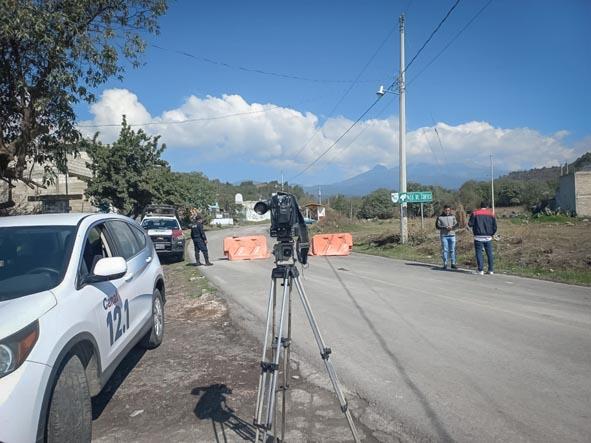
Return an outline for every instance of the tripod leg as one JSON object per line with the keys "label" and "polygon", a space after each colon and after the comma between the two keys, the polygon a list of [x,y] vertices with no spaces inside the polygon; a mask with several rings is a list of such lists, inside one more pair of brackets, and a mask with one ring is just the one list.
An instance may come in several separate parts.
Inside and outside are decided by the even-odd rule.
{"label": "tripod leg", "polygon": [[355,441],[356,442],[360,441],[356,427],[354,423],[345,397],[340,385],[336,372],[329,359],[331,351],[326,345],[319,330],[304,289],[298,275],[295,275],[293,279],[295,283],[303,306],[317,343],[318,347],[339,402],[343,413],[344,413]]}
{"label": "tripod leg", "polygon": [[[271,286],[268,297],[267,306],[266,326],[261,361],[261,366],[264,361],[265,363],[270,332],[271,334],[271,341],[273,336],[274,331],[269,331],[272,315],[274,318],[274,307],[276,296],[276,279],[271,279]],[[259,384],[257,394],[257,398],[255,416],[255,425],[260,424],[261,422],[264,405],[264,388],[267,384],[268,373],[262,368],[259,380]],[[255,442],[259,441],[260,428],[257,425]]]}
{"label": "tripod leg", "polygon": [[[281,346],[278,346],[273,363],[273,371],[271,377],[271,386],[267,394],[268,396],[267,424],[271,425],[273,421],[273,413],[275,405],[277,382],[277,378],[279,365],[279,361],[281,354]],[[283,296],[281,302],[279,321],[277,337],[280,342],[282,336],[285,313],[287,303],[289,287],[287,274],[283,280]]]}
{"label": "tripod leg", "polygon": [[281,438],[281,442],[284,442],[284,438],[286,425],[286,393],[288,388],[290,363],[291,327],[291,314],[292,296],[293,282],[290,278],[289,296],[288,301],[288,309],[287,316],[288,320],[287,327],[287,337],[284,343],[285,350],[283,370],[282,404],[282,417]]}

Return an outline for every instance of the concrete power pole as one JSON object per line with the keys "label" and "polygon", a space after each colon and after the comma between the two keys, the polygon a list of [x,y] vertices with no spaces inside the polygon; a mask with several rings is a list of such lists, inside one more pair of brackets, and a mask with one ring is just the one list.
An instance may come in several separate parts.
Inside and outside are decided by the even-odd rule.
{"label": "concrete power pole", "polygon": [[[399,166],[400,174],[399,193],[407,193],[406,164],[406,131],[405,108],[405,44],[404,37],[405,23],[404,14],[399,17],[400,31],[400,63],[399,86]],[[400,202],[400,240],[403,245],[408,242],[407,202]]]}
{"label": "concrete power pole", "polygon": [[490,157],[491,177],[491,208],[494,215],[495,211],[495,205],[494,186],[494,181],[493,160],[493,156],[491,152]]}

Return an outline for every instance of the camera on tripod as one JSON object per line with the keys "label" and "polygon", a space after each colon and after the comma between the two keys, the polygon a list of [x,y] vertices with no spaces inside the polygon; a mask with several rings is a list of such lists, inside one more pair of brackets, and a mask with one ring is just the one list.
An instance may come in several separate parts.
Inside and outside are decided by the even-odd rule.
{"label": "camera on tripod", "polygon": [[[307,257],[309,249],[309,239],[306,225],[295,196],[291,194],[283,192],[278,192],[269,199],[264,201],[260,201],[255,204],[254,210],[257,214],[262,215],[269,211],[271,212],[271,222],[270,235],[277,238],[279,242],[274,247],[273,251],[276,258],[279,262],[297,258],[299,262],[305,265],[307,262]],[[295,250],[296,254],[294,256],[294,237],[298,237],[295,244]]]}

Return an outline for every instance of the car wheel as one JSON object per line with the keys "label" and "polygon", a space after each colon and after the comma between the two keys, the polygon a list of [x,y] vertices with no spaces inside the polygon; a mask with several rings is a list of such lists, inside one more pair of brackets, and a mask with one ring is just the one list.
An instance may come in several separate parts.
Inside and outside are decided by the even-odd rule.
{"label": "car wheel", "polygon": [[163,340],[164,330],[164,306],[160,290],[156,289],[154,291],[152,305],[152,320],[151,318],[152,325],[150,330],[142,340],[142,346],[148,349],[153,349],[159,346]]}
{"label": "car wheel", "polygon": [[47,442],[54,443],[69,441],[76,442],[90,442],[92,434],[92,410],[90,394],[84,368],[78,356],[72,355],[63,365],[58,379],[54,387],[50,402],[46,430]]}

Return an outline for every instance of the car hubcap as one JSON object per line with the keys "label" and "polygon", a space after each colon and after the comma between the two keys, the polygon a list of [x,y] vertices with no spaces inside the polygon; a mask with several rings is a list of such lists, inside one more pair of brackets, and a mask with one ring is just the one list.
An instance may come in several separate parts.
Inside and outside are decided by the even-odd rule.
{"label": "car hubcap", "polygon": [[154,299],[153,319],[155,334],[158,337],[160,337],[162,333],[163,321],[162,306],[159,298]]}

